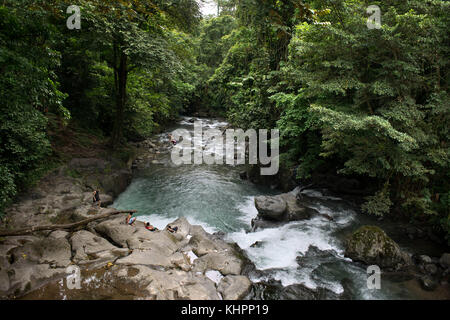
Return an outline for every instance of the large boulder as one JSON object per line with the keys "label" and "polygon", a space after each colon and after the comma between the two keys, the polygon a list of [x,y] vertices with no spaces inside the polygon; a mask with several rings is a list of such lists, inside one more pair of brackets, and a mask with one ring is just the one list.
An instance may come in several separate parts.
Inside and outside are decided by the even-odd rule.
{"label": "large boulder", "polygon": [[308,219],[313,215],[318,214],[318,211],[306,205],[297,199],[295,192],[290,192],[274,196],[263,196],[255,197],[255,206],[258,212],[258,216],[254,223],[257,227],[265,225],[259,221],[264,220],[271,222],[296,221],[301,220]]}
{"label": "large boulder", "polygon": [[258,211],[258,215],[264,219],[281,221],[285,219],[286,206],[286,202],[281,197],[273,196],[260,196],[255,198],[255,206]]}
{"label": "large boulder", "polygon": [[359,261],[369,265],[377,265],[382,268],[391,268],[398,269],[412,264],[411,259],[407,253],[403,252],[397,244],[381,229],[375,226],[362,226],[352,234],[346,242],[345,252],[345,256],[350,258],[355,261]]}
{"label": "large boulder", "polygon": [[294,193],[286,193],[281,195],[280,195],[286,203],[286,212],[288,221],[295,221],[307,219],[312,218],[310,217],[318,213],[318,211],[314,209],[307,206],[299,201]]}

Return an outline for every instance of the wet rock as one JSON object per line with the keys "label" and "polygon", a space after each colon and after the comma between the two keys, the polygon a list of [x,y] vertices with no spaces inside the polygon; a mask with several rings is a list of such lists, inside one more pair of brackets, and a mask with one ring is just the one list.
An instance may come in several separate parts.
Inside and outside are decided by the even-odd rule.
{"label": "wet rock", "polygon": [[324,288],[311,289],[301,284],[296,284],[285,287],[282,291],[280,298],[286,300],[339,300],[339,295],[335,293],[328,289]]}
{"label": "wet rock", "polygon": [[270,228],[274,228],[280,225],[282,223],[268,220],[265,220],[259,217],[257,217],[251,220],[251,226],[253,231],[259,229]]}
{"label": "wet rock", "polygon": [[392,239],[388,237],[384,231],[377,227],[373,226],[363,226],[354,232],[346,242],[345,252],[345,256],[350,258],[355,261],[359,261],[369,265],[377,265],[382,268],[392,268],[396,269],[411,265],[411,260],[407,253],[403,252],[397,244]]}
{"label": "wet rock", "polygon": [[257,211],[258,209],[258,214],[261,218],[271,220],[281,221],[285,219],[285,214],[287,206],[285,200],[280,197],[272,196],[260,196],[255,198],[255,204]]}
{"label": "wet rock", "polygon": [[214,270],[218,270],[221,274],[226,275],[240,275],[242,271],[243,265],[243,261],[236,256],[234,252],[230,251],[223,251],[221,252],[213,252],[202,256],[195,261],[193,270],[197,272],[204,272],[211,269]]}
{"label": "wet rock", "polygon": [[243,180],[247,180],[248,179],[247,172],[245,171],[243,171],[239,173],[240,178]]}
{"label": "wet rock", "polygon": [[330,221],[334,221],[334,218],[331,216],[327,214],[317,214],[320,216]]}
{"label": "wet rock", "polygon": [[317,264],[324,264],[329,263],[335,260],[337,253],[333,250],[320,250],[317,246],[310,245],[307,251],[302,255],[297,256],[296,260],[300,268],[313,266]]}
{"label": "wet rock", "polygon": [[275,196],[265,196],[255,197],[255,205],[258,212],[258,217],[261,219],[271,221],[296,221],[305,219],[309,219],[313,215],[318,214],[317,210],[305,205],[298,201],[295,192],[291,192],[289,193],[282,194]]}
{"label": "wet rock", "polygon": [[297,201],[295,194],[291,193],[285,193],[287,194],[282,194],[281,197],[285,200],[287,208],[286,210],[287,212],[287,220],[290,221],[294,221],[308,219],[313,215],[318,213],[317,210],[311,208],[304,205]]}
{"label": "wet rock", "polygon": [[302,284],[296,284],[283,287],[279,281],[270,280],[270,281],[254,284],[254,290],[253,294],[256,299],[267,300],[327,300],[329,299],[336,300],[341,298],[341,296],[325,288],[311,289]]}

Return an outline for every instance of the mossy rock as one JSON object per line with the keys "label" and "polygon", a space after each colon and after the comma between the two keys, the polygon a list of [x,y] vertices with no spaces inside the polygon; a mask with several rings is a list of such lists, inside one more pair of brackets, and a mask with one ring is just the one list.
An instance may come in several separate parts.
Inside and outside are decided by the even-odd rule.
{"label": "mossy rock", "polygon": [[377,265],[382,268],[390,268],[399,269],[411,264],[411,260],[408,254],[402,251],[398,245],[381,229],[375,226],[362,226],[352,234],[346,242],[345,256],[351,258],[352,260],[362,262],[368,265]]}

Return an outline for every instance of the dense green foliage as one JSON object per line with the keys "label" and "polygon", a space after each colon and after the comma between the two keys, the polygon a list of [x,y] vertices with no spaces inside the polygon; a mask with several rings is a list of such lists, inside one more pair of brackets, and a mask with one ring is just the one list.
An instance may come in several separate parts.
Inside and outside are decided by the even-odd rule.
{"label": "dense green foliage", "polygon": [[0,82],[1,89],[0,94],[0,126],[1,130],[0,141],[0,211],[16,193],[18,189],[27,184],[37,176],[43,162],[50,151],[50,145],[45,132],[47,120],[45,114],[51,112],[68,117],[68,111],[61,105],[65,95],[59,91],[54,71],[60,63],[60,54],[51,48],[55,30],[48,24],[46,15],[41,11],[24,11],[0,7],[0,67],[1,71]]}
{"label": "dense green foliage", "polygon": [[[229,120],[243,128],[262,128],[277,127],[281,130],[282,164],[286,167],[297,167],[298,178],[306,179],[317,173],[339,174],[374,184],[375,194],[368,195],[362,209],[372,214],[400,213],[413,219],[430,222],[450,235],[449,188],[449,161],[448,127],[450,112],[450,100],[447,92],[449,81],[449,2],[433,0],[387,1],[328,0],[306,1],[262,1],[242,0],[237,3],[235,14],[239,26],[229,35],[233,42],[222,63],[208,81],[215,94],[209,104],[226,108]],[[369,5],[379,5],[382,13],[382,29],[369,29],[366,24],[368,16],[366,10]]]}
{"label": "dense green foliage", "polygon": [[[43,171],[48,170],[49,157],[55,156],[51,143],[51,135],[58,135],[52,138],[57,145],[71,128],[77,130],[87,130],[102,138],[109,139],[112,147],[117,148],[128,139],[138,139],[158,130],[158,126],[168,121],[189,105],[195,89],[193,77],[197,74],[193,35],[201,18],[196,0],[162,1],[124,1],[76,0],[72,1],[54,0],[5,0],[0,3],[0,127],[0,214],[18,192],[40,177]],[[81,9],[81,30],[67,28],[66,22],[72,13],[65,12],[70,5],[79,5]]]}
{"label": "dense green foliage", "polygon": [[[450,100],[448,95],[449,75],[449,2],[440,0],[395,0],[377,1],[355,0],[219,0],[219,16],[200,19],[197,0],[106,1],[94,0],[55,1],[35,0],[5,0],[0,7],[0,85],[1,89],[0,211],[20,189],[38,176],[44,162],[52,152],[48,131],[69,127],[87,129],[109,140],[112,147],[118,148],[128,140],[142,139],[182,112],[200,112],[225,116],[236,126],[243,128],[279,128],[281,133],[281,166],[295,169],[298,179],[306,180],[320,174],[349,177],[371,185],[362,210],[374,215],[394,214],[425,222],[450,235],[449,134]],[[74,4],[82,8],[82,30],[68,30],[66,7]],[[368,5],[379,5],[382,14],[381,29],[367,28]]]}

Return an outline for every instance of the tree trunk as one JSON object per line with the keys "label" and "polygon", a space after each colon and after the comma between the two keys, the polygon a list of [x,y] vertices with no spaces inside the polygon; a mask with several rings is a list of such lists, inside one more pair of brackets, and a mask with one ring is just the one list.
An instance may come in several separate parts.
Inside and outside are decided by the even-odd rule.
{"label": "tree trunk", "polygon": [[135,210],[127,210],[123,211],[117,211],[106,213],[99,215],[73,223],[69,224],[57,225],[51,225],[35,226],[27,228],[14,230],[0,230],[0,237],[9,236],[16,236],[29,234],[38,231],[52,230],[69,229],[73,229],[87,224],[93,221],[106,218],[110,216],[122,213],[133,213],[138,212]]}
{"label": "tree trunk", "polygon": [[120,58],[119,65],[115,71],[117,78],[116,106],[116,111],[113,130],[112,139],[112,147],[117,148],[120,143],[123,133],[124,110],[125,110],[127,92],[126,91],[128,71],[128,58],[126,54],[122,51],[120,54]]}

